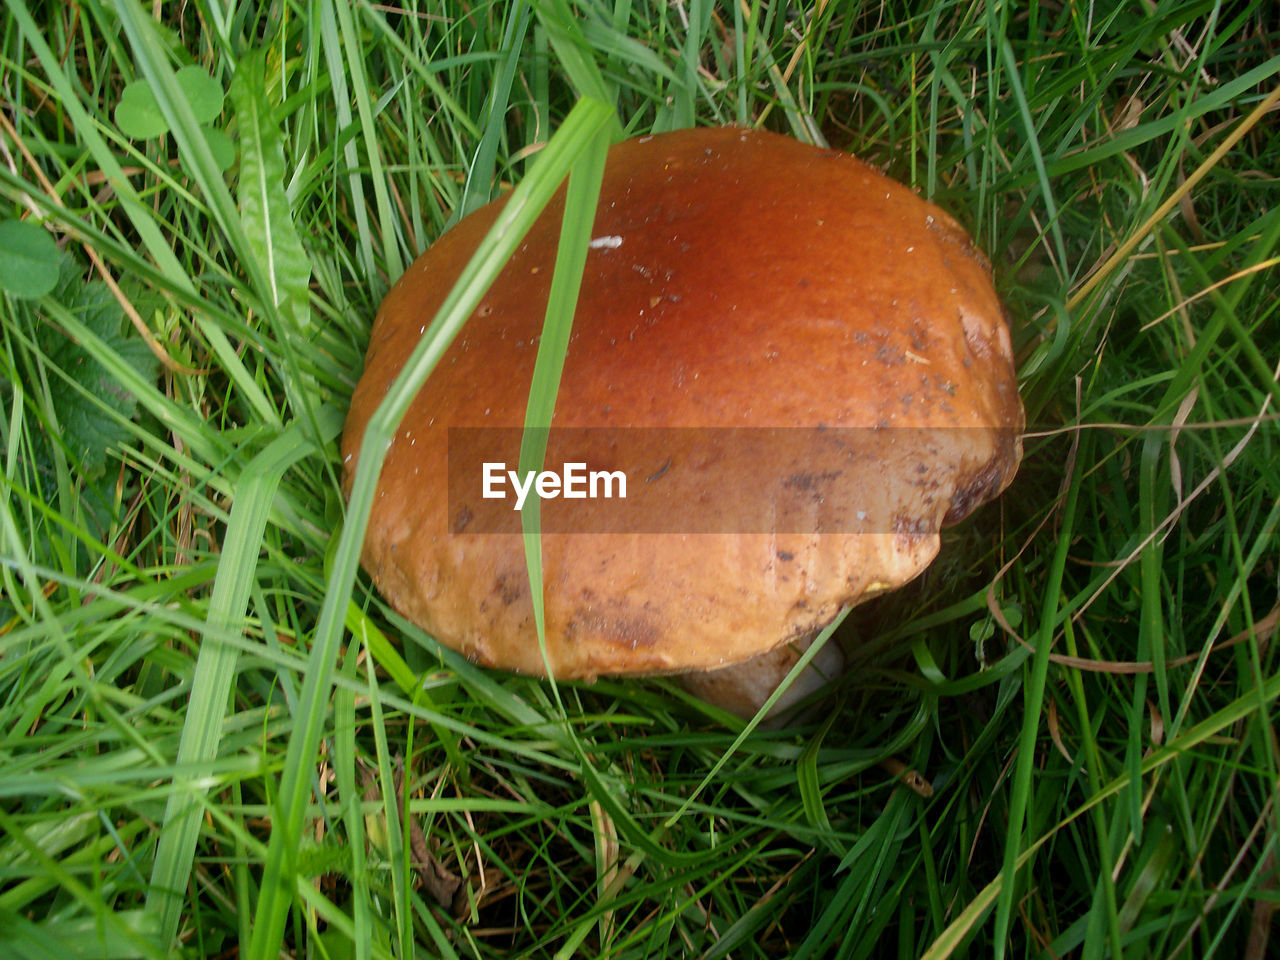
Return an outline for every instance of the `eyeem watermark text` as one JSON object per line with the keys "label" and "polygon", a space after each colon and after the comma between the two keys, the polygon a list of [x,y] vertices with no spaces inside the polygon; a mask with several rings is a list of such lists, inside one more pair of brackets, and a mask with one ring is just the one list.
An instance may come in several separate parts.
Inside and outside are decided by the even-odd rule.
{"label": "eyeem watermark text", "polygon": [[531,490],[544,500],[560,497],[567,499],[625,499],[627,495],[627,477],[623,471],[588,471],[585,462],[566,462],[562,474],[551,471],[526,471],[523,481],[517,471],[507,469],[506,462],[484,462],[482,496],[486,499],[507,499],[507,493],[504,487],[509,482],[516,495],[513,510],[521,510]]}

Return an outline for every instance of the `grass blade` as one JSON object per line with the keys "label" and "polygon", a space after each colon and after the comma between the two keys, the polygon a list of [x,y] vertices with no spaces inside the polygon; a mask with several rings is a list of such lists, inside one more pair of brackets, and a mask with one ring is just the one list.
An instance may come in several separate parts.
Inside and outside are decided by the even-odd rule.
{"label": "grass blade", "polygon": [[1032,792],[1031,782],[1037,756],[1036,745],[1041,721],[1052,643],[1057,623],[1064,572],[1067,561],[1077,501],[1078,485],[1072,484],[1069,488],[1042,605],[1041,624],[1035,643],[1036,649],[1029,672],[1024,681],[1024,711],[1010,796],[1007,828],[1005,834],[1004,853],[994,935],[994,955],[999,960],[1005,955],[1016,887],[1016,874],[1022,863],[1025,816]]}
{"label": "grass blade", "polygon": [[[382,248],[386,268],[392,277],[400,276],[404,268],[393,227],[396,221],[392,211],[380,149],[374,135],[376,127],[368,78],[365,71],[363,54],[361,49],[362,31],[357,30],[352,16],[351,5],[345,2],[335,4],[339,27],[346,55],[363,136],[379,219],[382,229]],[[326,11],[331,8],[326,3]]]}
{"label": "grass blade", "polygon": [[[549,292],[546,316],[532,376],[518,467],[521,475],[541,471],[576,308],[612,127],[603,127],[585,147],[570,173],[555,269]],[[531,497],[522,508],[523,537],[537,636],[548,676],[554,676],[546,657],[545,615],[543,596],[539,497]]]}
{"label": "grass blade", "polygon": [[[286,470],[317,451],[308,429],[296,421],[248,463],[240,481],[222,547],[222,554],[209,605],[208,622],[210,629],[200,646],[176,763],[196,766],[216,758],[222,737],[223,723],[238,658],[238,650],[219,641],[218,634],[239,629],[248,606],[251,585],[257,572],[256,561],[276,490]],[[174,944],[201,822],[201,810],[206,789],[190,781],[176,781],[167,803],[147,901],[148,912],[159,917],[161,943]],[[331,408],[324,418],[325,442],[337,435],[341,420]]]}
{"label": "grass blade", "polygon": [[577,106],[539,156],[528,176],[517,188],[383,401],[370,421],[361,448],[360,462],[352,486],[348,519],[341,536],[304,681],[274,813],[276,821],[268,849],[259,904],[248,955],[253,960],[268,960],[278,953],[294,888],[291,862],[310,789],[309,770],[314,761],[326,715],[339,636],[352,586],[376,481],[388,443],[411,400],[510,255],[595,134],[614,120],[611,107],[586,99]]}

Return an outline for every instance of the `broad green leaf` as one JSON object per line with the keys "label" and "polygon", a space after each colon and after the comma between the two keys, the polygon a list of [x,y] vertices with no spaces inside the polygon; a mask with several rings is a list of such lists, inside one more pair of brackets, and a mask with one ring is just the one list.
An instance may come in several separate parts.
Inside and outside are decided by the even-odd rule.
{"label": "broad green leaf", "polygon": [[115,913],[111,924],[104,924],[97,918],[88,916],[60,919],[55,922],[36,923],[16,912],[0,911],[0,941],[6,948],[4,956],[32,960],[51,959],[66,960],[126,960],[146,955],[140,948],[139,941],[151,935],[155,922],[141,911],[132,910]]}
{"label": "broad green leaf", "polygon": [[[169,126],[149,81],[140,79],[126,85],[115,110],[115,120],[122,132],[132,139],[150,139],[162,136],[169,131]],[[199,66],[187,66],[178,71],[174,77],[196,120],[203,124],[212,123],[221,113],[225,96],[219,84]]]}
{"label": "broad green leaf", "polygon": [[124,89],[115,111],[116,124],[125,135],[132,139],[146,140],[159,137],[168,132],[169,127],[157,101],[151,85],[145,80],[137,80],[127,85]]}
{"label": "broad green leaf", "polygon": [[236,153],[235,145],[229,136],[220,128],[205,125],[202,129],[208,142],[209,151],[219,171],[225,172],[234,164]]}
{"label": "broad green leaf", "polygon": [[201,67],[192,65],[185,67],[176,72],[175,79],[197,121],[202,124],[212,123],[221,114],[224,98],[224,94],[219,84]]}
{"label": "broad green leaf", "polygon": [[53,290],[58,280],[59,262],[59,250],[47,230],[27,221],[9,220],[0,222],[0,289],[15,297],[26,299],[37,298]]}
{"label": "broad green leaf", "polygon": [[[39,339],[51,366],[69,375],[80,388],[61,386],[51,391],[52,407],[63,444],[77,462],[86,479],[95,479],[105,472],[108,452],[126,442],[131,435],[125,423],[137,413],[137,401],[85,347],[60,331],[55,309],[49,317],[56,322],[40,326]],[[124,312],[107,287],[101,282],[82,283],[80,268],[72,258],[64,254],[61,281],[55,291],[56,300],[100,340],[105,347],[148,380],[157,374],[157,361],[140,338],[125,332]]]}
{"label": "broad green leaf", "polygon": [[299,331],[309,324],[309,299],[310,263],[295,226],[284,188],[285,169],[282,134],[273,118],[271,106],[267,97],[263,54],[259,51],[242,59],[230,89],[230,94],[238,122],[241,159],[238,199],[242,224],[250,246],[262,265],[271,290],[262,292]]}

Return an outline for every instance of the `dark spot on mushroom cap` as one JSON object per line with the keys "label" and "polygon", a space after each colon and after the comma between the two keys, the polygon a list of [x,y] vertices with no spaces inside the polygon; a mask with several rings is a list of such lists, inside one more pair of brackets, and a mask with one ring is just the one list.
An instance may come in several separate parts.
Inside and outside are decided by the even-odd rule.
{"label": "dark spot on mushroom cap", "polygon": [[451,532],[456,534],[464,532],[474,518],[473,512],[465,504],[455,513],[451,527]]}
{"label": "dark spot on mushroom cap", "polygon": [[502,573],[495,580],[494,587],[492,592],[497,594],[505,606],[510,606],[520,600],[525,595],[524,582],[512,582],[512,578]]}
{"label": "dark spot on mushroom cap", "polygon": [[905,354],[900,348],[888,343],[883,343],[876,348],[875,357],[877,361],[888,366],[899,366],[907,363]]}
{"label": "dark spot on mushroom cap", "polygon": [[616,611],[612,610],[601,611],[597,608],[580,608],[566,625],[566,638],[571,641],[578,635],[607,635],[615,646],[633,650],[653,646],[660,639],[660,631],[656,620],[645,613],[627,610]]}
{"label": "dark spot on mushroom cap", "polygon": [[943,524],[953,524],[964,518],[976,508],[989,500],[1005,487],[1011,478],[1017,462],[1017,455],[1014,450],[1018,443],[1016,435],[1008,431],[1001,431],[998,453],[987,461],[968,481],[953,492],[948,510],[943,519]]}
{"label": "dark spot on mushroom cap", "polygon": [[841,475],[841,471],[824,471],[820,472],[801,472],[793,473],[783,481],[783,487],[808,493],[818,491],[823,485],[838,479]]}
{"label": "dark spot on mushroom cap", "polygon": [[908,538],[927,537],[937,532],[936,526],[928,518],[899,514],[894,514],[891,526],[893,534]]}

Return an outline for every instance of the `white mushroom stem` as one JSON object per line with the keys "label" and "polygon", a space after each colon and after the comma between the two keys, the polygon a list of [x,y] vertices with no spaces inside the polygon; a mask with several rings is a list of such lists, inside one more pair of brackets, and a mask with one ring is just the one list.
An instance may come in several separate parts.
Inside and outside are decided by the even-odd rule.
{"label": "white mushroom stem", "polygon": [[[687,690],[703,700],[744,718],[753,717],[786,677],[811,644],[809,640],[787,643],[735,665],[715,670],[681,675],[680,682]],[[839,645],[830,639],[782,694],[766,716],[765,722],[780,720],[800,701],[820,689],[840,675],[844,667],[844,657]]]}

